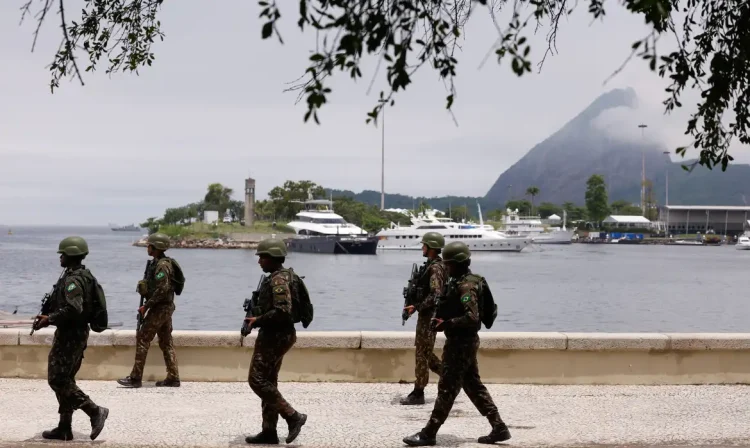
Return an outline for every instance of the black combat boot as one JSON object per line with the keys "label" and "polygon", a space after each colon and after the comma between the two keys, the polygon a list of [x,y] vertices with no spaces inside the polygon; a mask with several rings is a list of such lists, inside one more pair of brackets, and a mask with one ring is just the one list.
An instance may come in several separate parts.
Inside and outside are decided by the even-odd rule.
{"label": "black combat boot", "polygon": [[80,408],[90,417],[92,431],[89,438],[94,441],[99,435],[103,429],[109,412],[108,408],[98,406],[92,403],[88,403]]}
{"label": "black combat boot", "polygon": [[288,435],[286,439],[287,444],[293,442],[299,434],[303,425],[305,424],[307,419],[307,415],[295,411],[293,415],[287,419],[288,429]]}
{"label": "black combat boot", "polygon": [[246,443],[251,444],[262,444],[264,445],[279,444],[278,436],[276,431],[265,431],[265,430],[253,436],[249,436],[245,438]]}
{"label": "black combat boot", "polygon": [[140,379],[134,379],[129,376],[126,376],[128,377],[122,379],[118,379],[117,381],[120,385],[131,388],[140,388],[142,385],[142,380]]}
{"label": "black combat boot", "polygon": [[509,430],[498,414],[489,414],[487,417],[492,426],[492,430],[490,434],[486,436],[482,436],[478,438],[478,443],[487,444],[492,444],[509,440],[511,437]]}
{"label": "black combat boot", "polygon": [[179,379],[171,379],[167,378],[167,379],[161,381],[157,381],[155,384],[156,387],[180,387],[181,384]]}
{"label": "black combat boot", "polygon": [[400,401],[400,405],[421,405],[425,404],[424,391],[423,389],[415,389],[411,393]]}
{"label": "black combat boot", "polygon": [[54,440],[59,440],[68,441],[73,440],[72,425],[72,413],[67,413],[65,414],[60,414],[60,418],[59,422],[58,427],[48,431],[44,431],[41,436],[45,439]]}
{"label": "black combat boot", "polygon": [[413,446],[432,446],[436,445],[436,438],[435,434],[428,434],[423,430],[413,435],[404,438],[403,441],[406,445]]}

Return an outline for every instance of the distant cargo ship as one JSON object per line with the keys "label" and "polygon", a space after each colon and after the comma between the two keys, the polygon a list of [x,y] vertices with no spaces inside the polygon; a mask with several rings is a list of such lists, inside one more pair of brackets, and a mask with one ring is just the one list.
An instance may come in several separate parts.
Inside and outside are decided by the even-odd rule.
{"label": "distant cargo ship", "polygon": [[136,231],[140,231],[140,228],[132,224],[130,225],[119,227],[112,227],[111,230],[114,231],[131,231],[135,232]]}

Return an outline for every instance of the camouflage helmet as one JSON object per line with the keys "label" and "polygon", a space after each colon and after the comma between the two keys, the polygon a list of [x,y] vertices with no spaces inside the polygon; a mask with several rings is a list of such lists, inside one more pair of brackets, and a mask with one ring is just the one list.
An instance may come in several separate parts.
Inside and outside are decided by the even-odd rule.
{"label": "camouflage helmet", "polygon": [[471,255],[470,249],[468,247],[465,243],[458,241],[454,241],[445,246],[443,253],[443,260],[446,262],[453,262],[462,263],[467,261],[470,259]]}
{"label": "camouflage helmet", "polygon": [[423,235],[421,242],[427,246],[432,249],[442,249],[445,245],[445,241],[444,236],[437,232],[428,232]]}
{"label": "camouflage helmet", "polygon": [[154,233],[148,237],[147,241],[148,245],[152,246],[156,249],[163,251],[165,251],[169,248],[170,244],[169,238],[165,234],[159,233]]}
{"label": "camouflage helmet", "polygon": [[64,239],[59,243],[58,254],[64,254],[68,256],[83,256],[88,254],[89,252],[88,246],[86,242],[83,238],[76,236],[71,236]]}
{"label": "camouflage helmet", "polygon": [[287,251],[286,244],[281,240],[270,238],[261,241],[258,245],[256,251],[256,255],[262,255],[264,254],[275,258],[279,258],[286,257]]}

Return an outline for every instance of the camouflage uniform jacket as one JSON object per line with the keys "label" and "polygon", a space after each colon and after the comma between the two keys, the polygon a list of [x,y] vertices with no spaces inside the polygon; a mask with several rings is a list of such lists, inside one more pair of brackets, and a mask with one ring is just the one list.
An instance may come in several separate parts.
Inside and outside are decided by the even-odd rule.
{"label": "camouflage uniform jacket", "polygon": [[475,336],[480,329],[481,325],[478,302],[481,284],[477,281],[477,277],[471,275],[471,271],[467,270],[460,278],[450,278],[445,289],[445,293],[441,298],[436,313],[436,317],[444,320],[441,328],[447,337]]}
{"label": "camouflage uniform jacket", "polygon": [[264,281],[262,285],[258,300],[258,306],[260,313],[254,325],[259,328],[263,328],[276,330],[293,329],[294,325],[292,313],[292,283],[293,279],[292,274],[289,270],[282,268],[270,274]]}
{"label": "camouflage uniform jacket", "polygon": [[416,310],[420,313],[432,313],[442,292],[447,279],[447,273],[441,258],[438,257],[433,260],[428,260],[423,267],[424,274],[420,280],[422,287],[422,291],[427,291],[419,302],[415,304]]}
{"label": "camouflage uniform jacket", "polygon": [[158,306],[163,306],[167,307],[174,304],[174,291],[171,280],[173,275],[173,267],[169,258],[162,256],[161,258],[155,259],[150,270],[147,280],[148,293],[147,300],[144,305],[147,311],[148,310]]}
{"label": "camouflage uniform jacket", "polygon": [[88,329],[88,325],[85,314],[85,309],[86,287],[88,287],[81,274],[81,271],[87,269],[82,265],[74,268],[68,268],[62,277],[58,280],[53,297],[51,299],[50,315],[48,316],[50,324],[62,329]]}

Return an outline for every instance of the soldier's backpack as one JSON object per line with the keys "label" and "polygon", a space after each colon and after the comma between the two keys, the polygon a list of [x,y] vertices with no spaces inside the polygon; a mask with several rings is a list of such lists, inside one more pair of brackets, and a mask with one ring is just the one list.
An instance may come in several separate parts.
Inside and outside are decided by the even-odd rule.
{"label": "soldier's backpack", "polygon": [[99,283],[87,268],[81,271],[80,276],[86,280],[85,284],[88,291],[86,291],[85,306],[86,315],[88,316],[88,322],[91,329],[95,332],[100,333],[104,331],[108,328],[108,317],[106,299],[103,289]]}
{"label": "soldier's backpack", "polygon": [[174,291],[176,295],[180,295],[184,288],[185,282],[185,277],[181,267],[175,259],[168,257],[164,257],[169,259],[172,264],[173,268],[173,274],[171,279],[171,283]]}
{"label": "soldier's backpack", "polygon": [[490,329],[497,317],[497,306],[495,302],[489,286],[485,278],[479,275],[471,273],[470,277],[479,284],[478,300],[480,319],[485,328]]}
{"label": "soldier's backpack", "polygon": [[313,306],[310,300],[309,293],[303,280],[303,277],[298,276],[290,267],[288,269],[292,275],[291,291],[292,293],[292,314],[294,323],[301,322],[304,328],[307,328],[313,319]]}

